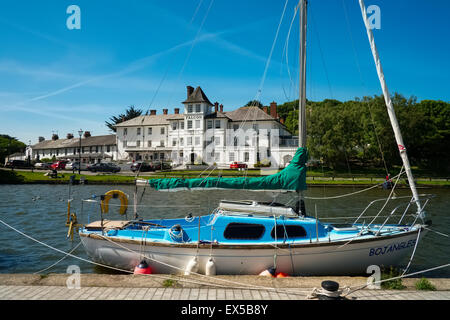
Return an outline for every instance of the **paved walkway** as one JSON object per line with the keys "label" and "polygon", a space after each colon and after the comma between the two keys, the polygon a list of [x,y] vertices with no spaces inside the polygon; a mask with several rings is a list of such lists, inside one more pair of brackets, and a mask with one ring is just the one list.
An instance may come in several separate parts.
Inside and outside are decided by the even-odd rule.
{"label": "paved walkway", "polygon": [[[227,289],[221,289],[211,288],[207,289],[197,288],[141,288],[119,287],[83,287],[79,289],[70,289],[64,286],[42,286],[0,285],[0,300],[306,300],[306,297],[313,289],[301,288],[295,289],[295,288],[272,290]],[[359,300],[450,300],[450,291],[416,291],[370,290],[359,290],[349,295],[347,298]]]}

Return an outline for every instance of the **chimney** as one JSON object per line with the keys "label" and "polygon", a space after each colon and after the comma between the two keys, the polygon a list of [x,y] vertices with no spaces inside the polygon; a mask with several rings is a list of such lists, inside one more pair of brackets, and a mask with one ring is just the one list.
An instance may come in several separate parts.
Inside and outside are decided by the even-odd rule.
{"label": "chimney", "polygon": [[91,136],[90,131],[85,131],[84,134],[84,138],[92,137]]}
{"label": "chimney", "polygon": [[222,111],[223,113],[223,106],[221,103],[219,107],[221,113]]}
{"label": "chimney", "polygon": [[220,103],[216,102],[214,103],[215,111],[216,112],[218,112],[219,104]]}
{"label": "chimney", "polygon": [[71,133],[67,133],[67,137],[66,135],[67,139],[71,139],[74,138],[74,135]]}
{"label": "chimney", "polygon": [[194,89],[192,86],[187,86],[187,98],[189,98],[189,96],[193,93]]}
{"label": "chimney", "polygon": [[179,114],[179,110],[181,110],[179,108],[175,108],[174,110],[174,114]]}
{"label": "chimney", "polygon": [[57,139],[58,141],[59,137],[57,134],[53,134],[52,136],[52,140],[56,141]]}
{"label": "chimney", "polygon": [[271,102],[270,105],[270,115],[274,118],[276,119],[278,117],[277,112],[277,103],[275,102]]}
{"label": "chimney", "polygon": [[264,105],[263,110],[266,114],[269,114],[268,107],[269,106],[265,106]]}
{"label": "chimney", "polygon": [[38,137],[38,142],[42,142],[45,141],[45,138],[41,136]]}
{"label": "chimney", "polygon": [[150,110],[150,115],[156,115],[156,110]]}
{"label": "chimney", "polygon": [[166,115],[168,114],[168,109],[163,109],[163,114]]}

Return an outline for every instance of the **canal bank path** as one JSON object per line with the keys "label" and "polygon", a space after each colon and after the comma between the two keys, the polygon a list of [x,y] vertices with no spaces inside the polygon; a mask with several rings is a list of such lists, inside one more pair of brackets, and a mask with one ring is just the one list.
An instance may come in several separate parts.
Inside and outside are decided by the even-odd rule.
{"label": "canal bank path", "polygon": [[367,277],[305,277],[271,278],[259,276],[217,276],[207,283],[195,276],[132,275],[117,275],[81,274],[77,282],[70,274],[53,274],[47,275],[25,274],[0,274],[0,300],[190,300],[249,300],[253,301],[266,300],[311,300],[314,291],[320,289],[323,280],[332,280],[338,282],[343,290],[342,296],[349,300],[450,300],[450,279],[427,279],[436,287],[435,291],[415,290],[415,284],[420,278],[405,278],[401,280],[406,289],[400,290],[366,289]]}

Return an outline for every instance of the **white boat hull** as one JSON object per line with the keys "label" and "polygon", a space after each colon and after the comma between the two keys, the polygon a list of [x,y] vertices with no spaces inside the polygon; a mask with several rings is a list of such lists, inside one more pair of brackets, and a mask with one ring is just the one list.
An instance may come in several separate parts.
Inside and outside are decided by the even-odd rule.
{"label": "white boat hull", "polygon": [[[190,260],[194,257],[198,256],[198,273],[205,274],[205,268],[210,256],[214,259],[217,274],[244,275],[255,275],[273,266],[276,260],[276,272],[284,272],[290,275],[304,276],[323,275],[359,275],[366,274],[367,268],[372,265],[383,266],[397,266],[406,257],[410,256],[417,240],[418,230],[396,235],[375,237],[368,239],[360,239],[349,242],[345,241],[333,242],[314,242],[305,244],[285,245],[276,248],[272,245],[230,245],[214,244],[212,248],[210,244],[201,244],[198,249],[195,244],[183,244],[147,243],[143,244],[138,240],[122,240],[105,237],[80,234],[82,242],[90,258],[98,263],[125,270],[132,271],[141,260],[145,259],[151,268],[153,273],[174,274],[183,274]],[[425,236],[425,230],[421,230],[420,237]]]}

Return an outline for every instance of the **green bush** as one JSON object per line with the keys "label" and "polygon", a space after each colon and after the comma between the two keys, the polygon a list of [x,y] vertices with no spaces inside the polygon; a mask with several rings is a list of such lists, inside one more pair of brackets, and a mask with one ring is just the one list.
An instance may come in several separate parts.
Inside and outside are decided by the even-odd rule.
{"label": "green bush", "polygon": [[415,286],[417,290],[431,291],[435,291],[436,289],[434,285],[427,279],[423,277],[418,281],[416,282]]}
{"label": "green bush", "polygon": [[[407,287],[402,284],[402,278],[399,278],[388,281],[381,282],[381,287],[382,289],[391,290],[401,290],[406,288]],[[382,268],[381,276],[381,280],[385,280],[397,277],[401,275],[401,274],[398,269],[395,268],[391,266],[388,271],[384,268]]]}

